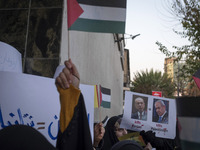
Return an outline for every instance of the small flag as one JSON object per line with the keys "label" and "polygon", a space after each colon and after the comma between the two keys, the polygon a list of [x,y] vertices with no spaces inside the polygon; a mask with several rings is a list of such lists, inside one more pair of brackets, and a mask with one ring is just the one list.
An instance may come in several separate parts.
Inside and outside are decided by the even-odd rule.
{"label": "small flag", "polygon": [[102,107],[106,108],[110,108],[111,102],[111,90],[107,88],[101,87],[100,85],[100,103]]}
{"label": "small flag", "polygon": [[74,30],[90,32],[94,32],[111,33],[125,33],[125,29],[126,11],[126,0],[77,0],[79,4],[83,10],[84,11],[76,21],[69,29],[70,30]]}
{"label": "small flag", "polygon": [[67,0],[67,10],[68,24],[68,28],[72,27],[71,26],[83,12],[83,10],[80,6],[76,0]]}
{"label": "small flag", "polygon": [[199,71],[198,69],[196,73],[195,71],[195,75],[194,73],[193,78],[195,82],[199,89],[200,89],[200,68]]}
{"label": "small flag", "polygon": [[98,108],[99,107],[99,103],[98,92],[98,86],[96,85],[94,85],[94,108]]}

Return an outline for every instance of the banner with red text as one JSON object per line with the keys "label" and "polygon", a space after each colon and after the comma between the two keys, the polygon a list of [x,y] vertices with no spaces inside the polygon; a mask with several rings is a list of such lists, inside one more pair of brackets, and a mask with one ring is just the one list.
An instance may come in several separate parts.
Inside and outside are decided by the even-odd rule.
{"label": "banner with red text", "polygon": [[149,95],[138,93],[127,91],[125,93],[125,100],[124,113],[122,121],[120,127],[135,131],[140,131],[144,130],[147,131],[151,130],[156,133],[157,138],[158,137],[174,139],[176,134],[176,103],[174,99],[172,99],[160,97]]}

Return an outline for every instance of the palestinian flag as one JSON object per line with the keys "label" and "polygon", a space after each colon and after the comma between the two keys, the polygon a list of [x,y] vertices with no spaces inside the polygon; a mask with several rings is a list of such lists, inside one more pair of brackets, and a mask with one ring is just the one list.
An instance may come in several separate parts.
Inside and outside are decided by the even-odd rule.
{"label": "palestinian flag", "polygon": [[76,0],[67,0],[67,10],[68,24],[68,28],[72,27],[71,26],[83,12],[83,10],[80,6]]}
{"label": "palestinian flag", "polygon": [[193,78],[195,82],[199,89],[200,89],[200,69],[198,70],[197,71],[193,76]]}
{"label": "palestinian flag", "polygon": [[100,103],[102,107],[106,108],[110,108],[111,102],[111,90],[107,88],[100,86],[100,100],[101,102]]}
{"label": "palestinian flag", "polygon": [[[199,110],[200,104],[200,97],[180,97],[176,99],[177,109],[178,120],[180,124],[181,128],[181,130],[179,130],[180,139],[180,143],[183,150],[199,150],[200,146],[200,108]],[[177,135],[178,137],[178,134]]]}
{"label": "palestinian flag", "polygon": [[125,33],[125,29],[126,11],[126,0],[77,0],[80,6],[83,10],[83,12],[80,16],[69,29],[70,30],[74,30],[90,32],[94,32],[113,33]]}

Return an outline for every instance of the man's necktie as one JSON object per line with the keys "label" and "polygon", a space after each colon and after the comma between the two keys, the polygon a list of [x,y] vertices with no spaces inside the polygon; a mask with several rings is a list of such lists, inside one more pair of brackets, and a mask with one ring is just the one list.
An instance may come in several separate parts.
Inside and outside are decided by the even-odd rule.
{"label": "man's necktie", "polygon": [[140,120],[142,120],[142,113],[140,113]]}
{"label": "man's necktie", "polygon": [[161,123],[162,119],[162,117],[160,115],[159,118],[158,122]]}

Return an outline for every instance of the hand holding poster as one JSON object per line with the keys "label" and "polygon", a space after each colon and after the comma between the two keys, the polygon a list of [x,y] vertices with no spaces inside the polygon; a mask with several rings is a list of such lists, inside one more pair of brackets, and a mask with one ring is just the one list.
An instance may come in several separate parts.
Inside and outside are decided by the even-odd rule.
{"label": "hand holding poster", "polygon": [[176,104],[174,99],[165,98],[161,97],[157,97],[149,95],[138,93],[127,91],[125,93],[125,100],[124,113],[121,125],[120,127],[135,131],[143,131],[141,130],[147,131],[151,130],[156,133],[156,137],[168,138],[172,139],[175,138],[176,132]]}

